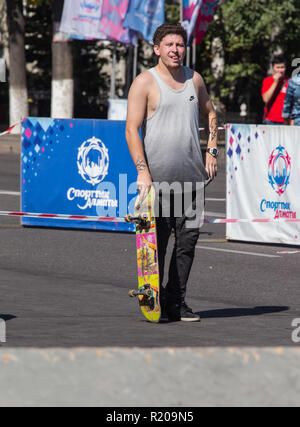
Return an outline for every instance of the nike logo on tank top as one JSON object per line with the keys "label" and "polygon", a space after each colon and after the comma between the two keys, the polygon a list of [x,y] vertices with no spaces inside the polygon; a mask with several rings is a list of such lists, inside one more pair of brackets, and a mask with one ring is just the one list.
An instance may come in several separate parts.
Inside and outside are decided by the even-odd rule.
{"label": "nike logo on tank top", "polygon": [[204,164],[200,145],[199,124],[199,107],[198,98],[192,78],[193,72],[189,68],[184,67],[186,81],[184,87],[180,90],[175,90],[168,86],[159,75],[155,68],[149,70],[155,80],[160,92],[160,102],[154,114],[149,118],[144,120],[142,128],[142,136],[146,157],[151,175],[154,182],[166,182],[170,184],[177,182],[182,184],[185,182],[204,182],[208,177]]}

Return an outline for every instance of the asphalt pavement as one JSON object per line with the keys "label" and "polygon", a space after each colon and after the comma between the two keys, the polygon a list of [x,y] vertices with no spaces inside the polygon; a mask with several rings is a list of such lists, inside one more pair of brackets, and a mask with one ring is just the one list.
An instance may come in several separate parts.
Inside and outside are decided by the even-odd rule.
{"label": "asphalt pavement", "polygon": [[[298,346],[292,340],[293,320],[300,317],[299,303],[300,297],[299,275],[300,271],[299,254],[282,255],[280,246],[225,241],[225,226],[208,224],[203,227],[197,248],[195,260],[189,283],[187,302],[203,318],[201,323],[189,324],[181,322],[150,324],[144,320],[138,308],[137,301],[128,298],[128,290],[136,286],[137,278],[135,234],[39,228],[22,228],[16,218],[0,217],[0,317],[6,321],[6,343],[0,344],[4,347],[34,347],[38,348],[65,347],[167,347],[242,346]],[[0,157],[0,210],[18,210],[20,206],[19,157],[16,153],[2,153]],[[225,163],[223,159],[217,179],[207,189],[206,212],[210,217],[225,217]]]}

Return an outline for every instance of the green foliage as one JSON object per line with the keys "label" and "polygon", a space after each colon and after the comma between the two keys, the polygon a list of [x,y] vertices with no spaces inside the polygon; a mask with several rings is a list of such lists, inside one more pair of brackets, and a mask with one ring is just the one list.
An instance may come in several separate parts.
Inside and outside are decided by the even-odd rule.
{"label": "green foliage", "polygon": [[[50,116],[50,111],[52,64],[51,48],[52,36],[52,18],[51,14],[52,10],[51,3],[46,0],[33,0],[28,2],[25,13],[25,49],[27,68],[27,82],[30,105],[38,107],[39,114],[45,116]],[[34,115],[35,110],[31,111]]]}
{"label": "green foliage", "polygon": [[[75,117],[82,118],[106,118],[107,100],[109,96],[110,86],[110,76],[103,71],[103,67],[108,62],[105,58],[100,59],[99,55],[101,48],[99,43],[94,41],[85,41],[73,40],[74,67],[75,93]],[[124,47],[120,45],[119,48],[124,50]]]}
{"label": "green foliage", "polygon": [[[37,114],[45,116],[50,116],[51,90],[52,66],[52,56],[51,52],[52,48],[52,0],[29,0],[27,4],[26,13],[26,59],[29,70],[27,74],[29,96],[33,110],[33,114]],[[75,100],[75,117],[90,117],[101,118],[105,117],[106,112],[104,99],[108,98],[109,88],[109,76],[101,70],[107,61],[99,57],[100,50],[99,43],[92,41],[79,41],[75,40],[72,42],[74,59]]]}
{"label": "green foliage", "polygon": [[[262,80],[268,73],[272,56],[280,50],[286,55],[289,66],[289,75],[292,71],[291,65],[294,58],[300,58],[300,0],[221,0],[215,17],[202,44],[197,49],[197,69],[203,76],[215,101],[219,101],[226,106],[227,111],[239,111],[241,103],[246,102],[250,112],[257,112],[256,122],[261,119],[263,106],[260,94]],[[50,108],[51,73],[52,9],[53,0],[28,0],[25,10],[26,32],[26,56],[28,67],[28,85],[30,97],[36,98],[36,102],[43,103],[42,97],[47,97],[45,115]],[[99,43],[74,41],[74,72],[76,92],[75,96],[77,116],[91,116],[102,115],[100,99],[104,100],[109,95],[110,76],[103,71],[106,60],[100,58],[100,50]],[[216,53],[213,42],[218,38],[221,42],[220,54],[224,56],[224,73],[218,77],[213,73],[212,64]],[[180,0],[166,0],[166,22],[180,22]],[[132,49],[117,44],[118,59],[126,57],[132,61]],[[154,59],[144,54],[141,48],[139,54],[139,63],[148,68],[154,65]],[[121,82],[117,82],[117,92],[121,97],[124,89]],[[131,78],[127,77],[127,89]]]}
{"label": "green foliage", "polygon": [[[239,111],[239,105],[243,102],[247,102],[248,110],[257,112],[257,121],[261,120],[263,105],[260,94],[262,80],[267,75],[273,54],[282,50],[291,65],[293,58],[300,57],[300,48],[299,44],[300,34],[300,7],[299,0],[287,0],[280,2],[276,0],[227,0],[222,2],[218,8],[216,19],[211,25],[204,41],[199,48],[198,53],[201,61],[198,65],[208,84],[212,87],[216,98],[222,101],[229,110]],[[224,53],[225,67],[223,75],[218,78],[212,77],[211,63],[213,58],[212,53],[212,42],[217,37],[221,39]]]}
{"label": "green foliage", "polygon": [[165,12],[166,22],[169,23],[176,23],[180,22],[180,0],[166,0],[165,4],[166,14]]}
{"label": "green foliage", "polygon": [[27,2],[28,6],[33,7],[50,6],[52,5],[52,0],[28,0]]}

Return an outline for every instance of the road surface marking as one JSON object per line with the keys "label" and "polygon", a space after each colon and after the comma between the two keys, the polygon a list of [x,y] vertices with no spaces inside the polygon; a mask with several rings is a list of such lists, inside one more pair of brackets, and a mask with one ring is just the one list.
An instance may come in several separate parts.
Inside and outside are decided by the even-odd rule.
{"label": "road surface marking", "polygon": [[208,239],[202,238],[204,239],[200,238],[199,237],[198,243],[228,243],[228,240],[226,239],[220,239],[206,238]]}
{"label": "road surface marking", "polygon": [[226,249],[215,248],[206,246],[201,246],[197,245],[196,248],[200,249],[216,251],[232,253],[237,254],[247,255],[263,257],[272,258],[278,258],[281,256],[277,255],[273,255],[258,253],[241,251]]}
{"label": "road surface marking", "polygon": [[209,211],[205,211],[205,216],[217,218],[226,218],[226,214],[225,213],[213,212]]}
{"label": "road surface marking", "polygon": [[20,192],[16,192],[3,190],[0,190],[0,195],[5,195],[16,196],[20,196],[21,194]]}

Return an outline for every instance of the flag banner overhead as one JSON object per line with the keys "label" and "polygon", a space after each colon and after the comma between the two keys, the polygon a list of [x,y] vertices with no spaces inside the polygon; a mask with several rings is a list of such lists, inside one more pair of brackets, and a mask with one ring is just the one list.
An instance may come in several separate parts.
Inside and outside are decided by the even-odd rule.
{"label": "flag banner overhead", "polygon": [[128,9],[129,4],[129,0],[103,0],[102,9],[102,13],[100,27],[102,32],[106,34],[107,38],[113,39],[122,43],[129,44],[136,44],[136,39],[135,32],[128,28],[124,28],[123,23],[125,17]]}
{"label": "flag banner overhead", "polygon": [[[135,32],[123,27],[122,24],[127,12],[129,0],[65,0],[62,18],[59,30],[62,34],[68,34],[72,39],[93,40],[114,40],[122,43],[131,44],[136,44],[136,38]],[[60,33],[59,36],[58,40],[62,38]]]}
{"label": "flag banner overhead", "polygon": [[156,29],[165,22],[165,0],[130,0],[127,14],[123,23],[123,26],[132,30],[139,32],[146,41],[151,42],[153,41],[153,37]]}
{"label": "flag banner overhead", "polygon": [[182,3],[183,9],[183,20],[182,24],[186,31],[187,31],[188,37],[188,41],[190,41],[191,37],[193,34],[197,18],[199,14],[201,7],[203,3],[203,0],[183,0],[183,5]]}
{"label": "flag banner overhead", "polygon": [[198,44],[202,42],[205,36],[210,24],[212,21],[218,5],[219,4],[219,0],[203,0],[202,6],[196,22],[195,40],[196,44]]}
{"label": "flag banner overhead", "polygon": [[104,40],[108,37],[100,29],[100,23],[102,11],[102,6],[103,0],[64,0],[64,7],[59,32],[69,34],[72,38],[85,39],[89,39]]}

